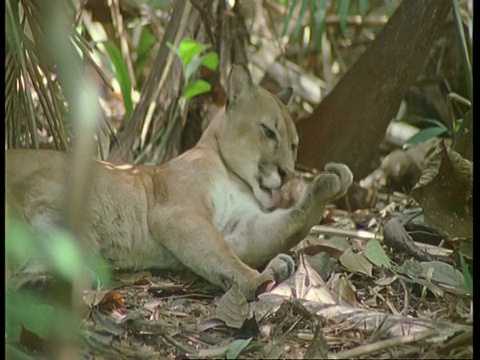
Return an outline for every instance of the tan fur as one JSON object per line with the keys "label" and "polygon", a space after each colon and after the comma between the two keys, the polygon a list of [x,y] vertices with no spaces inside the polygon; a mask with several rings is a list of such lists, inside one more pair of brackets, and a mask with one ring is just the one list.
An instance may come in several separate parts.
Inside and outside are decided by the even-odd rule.
{"label": "tan fur", "polygon": [[[346,165],[332,164],[310,184],[301,187],[304,191],[290,208],[281,208],[280,187],[289,180],[294,168],[298,138],[294,124],[285,106],[277,97],[254,85],[246,68],[242,66],[234,66],[229,77],[229,99],[226,108],[217,115],[195,147],[165,164],[152,166],[117,166],[100,162],[91,162],[95,173],[90,192],[86,241],[94,251],[100,251],[115,266],[126,269],[179,269],[186,267],[226,290],[235,282],[248,299],[252,299],[258,287],[270,280],[283,280],[292,270],[291,260],[285,256],[274,258],[298,243],[320,219],[324,204],[344,194],[352,181],[352,175]],[[66,172],[69,168],[68,154],[45,150],[9,150],[6,155],[7,167],[7,199],[12,206],[18,209],[38,233],[47,233],[52,224],[60,220],[61,199],[69,194],[64,187]],[[254,269],[271,261],[262,274]]]}

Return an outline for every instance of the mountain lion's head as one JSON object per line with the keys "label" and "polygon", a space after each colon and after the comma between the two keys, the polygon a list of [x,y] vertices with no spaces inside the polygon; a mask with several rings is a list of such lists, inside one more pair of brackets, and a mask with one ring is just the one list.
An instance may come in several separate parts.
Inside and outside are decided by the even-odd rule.
{"label": "mountain lion's head", "polygon": [[255,86],[246,67],[239,65],[234,65],[228,79],[228,98],[225,110],[225,119],[218,136],[219,147],[226,166],[249,186],[263,210],[268,211],[278,207],[280,200],[280,187],[288,181],[293,173],[297,155],[298,137],[294,123],[287,109],[287,105],[292,95],[292,89],[288,88],[276,95],[270,93],[261,87]]}

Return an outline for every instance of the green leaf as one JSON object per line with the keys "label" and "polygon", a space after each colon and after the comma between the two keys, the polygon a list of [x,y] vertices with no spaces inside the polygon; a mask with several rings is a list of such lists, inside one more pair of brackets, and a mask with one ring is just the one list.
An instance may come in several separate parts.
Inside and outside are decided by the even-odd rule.
{"label": "green leaf", "polygon": [[461,263],[462,271],[464,277],[465,283],[467,287],[469,294],[473,295],[473,279],[471,274],[466,263],[465,258],[464,256],[460,255],[460,259]]}
{"label": "green leaf", "polygon": [[129,1],[127,2],[136,7],[140,5],[147,7],[149,11],[152,15],[155,11],[155,10],[159,10],[165,13],[169,13],[172,10],[174,2],[170,0],[143,0],[140,2],[137,0],[133,1]]}
{"label": "green leaf", "polygon": [[187,84],[190,78],[197,70],[202,64],[211,70],[216,70],[218,67],[218,56],[215,52],[211,52],[199,58],[194,59],[186,66],[184,72],[185,77]]}
{"label": "green leaf", "polygon": [[463,122],[464,121],[463,118],[460,118],[455,121],[455,133],[457,133],[460,129]]}
{"label": "green leaf", "polygon": [[82,267],[82,253],[73,236],[66,231],[57,230],[48,241],[49,250],[49,254],[56,269],[59,275],[70,281],[76,278]]}
{"label": "green leaf", "polygon": [[359,12],[363,19],[364,16],[365,17],[368,4],[368,0],[359,0]]}
{"label": "green leaf", "polygon": [[149,27],[142,27],[137,47],[137,59],[146,56],[150,51],[153,47],[157,41],[157,39],[153,34],[148,28]]}
{"label": "green leaf", "polygon": [[459,287],[465,287],[464,277],[462,273],[451,265],[440,261],[432,261],[428,262],[423,262],[419,264],[422,268],[422,277],[428,278],[430,269],[434,269],[431,275],[432,280],[452,286]]}
{"label": "green leaf", "polygon": [[191,77],[197,70],[201,64],[202,60],[201,58],[196,58],[198,59],[194,59],[185,67],[184,72],[185,80],[188,84]]}
{"label": "green leaf", "polygon": [[6,334],[9,341],[18,341],[20,336],[22,324],[27,329],[46,340],[50,335],[55,317],[54,316],[54,308],[50,305],[46,304],[42,304],[38,296],[35,296],[25,291],[15,291],[7,288],[5,296],[6,318]]}
{"label": "green leaf", "polygon": [[407,260],[405,260],[402,264],[402,265],[397,268],[397,271],[406,275],[413,279],[414,279],[418,278],[421,274],[423,270],[418,261],[411,259]]}
{"label": "green leaf", "polygon": [[208,46],[197,42],[191,39],[187,38],[181,41],[179,45],[179,55],[182,63],[186,66],[198,55],[208,48]]}
{"label": "green leaf", "polygon": [[89,254],[88,258],[85,261],[87,267],[91,270],[95,277],[102,284],[107,286],[111,283],[112,277],[111,268],[112,270],[111,264],[99,253],[95,254]]}
{"label": "green leaf", "polygon": [[316,15],[318,24],[317,35],[317,50],[321,52],[322,46],[322,39],[324,30],[325,22],[326,15],[327,1],[321,1],[317,10],[317,14]]}
{"label": "green leaf", "polygon": [[44,339],[49,339],[52,333],[60,334],[66,338],[74,336],[79,323],[79,319],[64,307],[58,304],[48,303],[46,298],[42,297],[31,291],[23,290],[14,290],[9,287],[5,289],[5,337],[8,342],[18,342],[21,332],[21,326],[34,333]]}
{"label": "green leaf", "polygon": [[284,23],[284,27],[281,35],[282,37],[285,36],[294,11],[297,6],[299,2],[299,0],[293,0],[293,2],[285,19]]}
{"label": "green leaf", "polygon": [[202,57],[201,64],[211,70],[214,71],[218,69],[219,62],[218,55],[216,52],[210,52],[208,53]]}
{"label": "green leaf", "polygon": [[345,32],[347,22],[347,18],[350,6],[351,0],[339,0],[338,11],[340,19],[340,28],[343,34]]}
{"label": "green leaf", "polygon": [[40,256],[41,248],[31,232],[29,227],[22,221],[10,214],[8,206],[6,208],[5,231],[5,239],[6,261],[13,261],[17,259],[21,261],[31,258]]}
{"label": "green leaf", "polygon": [[448,132],[448,129],[445,127],[441,127],[437,126],[435,127],[431,127],[420,130],[417,134],[414,135],[405,142],[403,146],[403,149],[407,149],[416,144],[424,142],[431,139],[439,136]]}
{"label": "green leaf", "polygon": [[445,124],[440,121],[436,119],[425,118],[424,120],[423,118],[423,122],[426,123],[432,124],[432,127],[439,127],[444,128],[448,130],[448,129]]}
{"label": "green leaf", "polygon": [[15,31],[19,31],[17,29],[13,29],[13,27],[17,25],[11,21],[11,17],[9,13],[5,12],[5,36],[7,48],[14,48],[15,46],[15,39],[16,41]]}
{"label": "green leaf", "polygon": [[252,340],[252,338],[247,338],[249,339],[239,339],[232,342],[228,347],[228,349],[226,355],[226,359],[237,359],[241,352],[249,345]]}
{"label": "green leaf", "polygon": [[108,54],[113,67],[112,71],[113,71],[118,82],[120,86],[124,103],[126,113],[126,117],[129,118],[133,110],[132,91],[132,87],[130,78],[127,66],[122,56],[120,51],[113,41],[108,40],[103,43]]}
{"label": "green leaf", "polygon": [[207,82],[204,80],[200,79],[187,84],[187,85],[185,89],[185,96],[187,101],[194,97],[195,96],[205,93],[211,90],[211,85]]}
{"label": "green leaf", "polygon": [[145,69],[151,68],[152,60],[151,53],[154,46],[157,42],[157,38],[153,35],[147,27],[142,27],[139,40],[136,48],[137,56],[134,65],[136,81],[137,87],[140,92],[143,87],[145,79],[143,73],[144,75]]}
{"label": "green leaf", "polygon": [[311,30],[316,29],[316,23],[315,16],[317,9],[317,5],[316,1],[312,1],[310,2],[309,17],[309,25]]}
{"label": "green leaf", "polygon": [[180,57],[180,53],[178,48],[175,47],[172,43],[167,41],[166,44],[168,48]]}
{"label": "green leaf", "polygon": [[292,38],[292,42],[295,43],[298,41],[300,35],[300,31],[303,27],[303,20],[307,5],[308,1],[309,0],[303,0],[298,18],[294,31]]}
{"label": "green leaf", "polygon": [[391,268],[391,263],[389,258],[384,249],[380,243],[377,239],[372,239],[367,242],[365,249],[365,255],[368,260],[374,264],[379,267],[383,267],[388,269]]}

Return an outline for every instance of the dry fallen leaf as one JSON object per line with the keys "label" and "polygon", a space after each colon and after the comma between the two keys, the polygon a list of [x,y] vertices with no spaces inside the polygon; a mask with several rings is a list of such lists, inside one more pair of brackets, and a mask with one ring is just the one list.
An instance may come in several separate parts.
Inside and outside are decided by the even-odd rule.
{"label": "dry fallen leaf", "polygon": [[42,353],[47,350],[48,342],[44,339],[35,333],[27,329],[22,325],[21,328],[20,340],[20,344],[33,351]]}
{"label": "dry fallen leaf", "polygon": [[91,308],[96,306],[101,302],[104,297],[110,290],[104,290],[100,291],[94,290],[84,290],[83,293],[82,297],[85,304]]}
{"label": "dry fallen leaf", "polygon": [[249,305],[245,297],[236,284],[234,284],[221,298],[217,306],[215,314],[216,314],[216,317],[225,322],[226,325],[233,328],[239,328],[243,325],[244,321],[252,317],[250,313]]}
{"label": "dry fallen leaf", "polygon": [[471,238],[473,234],[472,194],[473,190],[473,162],[463,158],[460,154],[450,149],[442,142],[441,142],[432,156],[431,162],[422,174],[422,176],[412,192],[412,195],[418,202],[424,211],[425,222],[430,226],[450,238],[460,237]]}
{"label": "dry fallen leaf", "polygon": [[310,264],[307,257],[303,254],[300,255],[299,265],[294,277],[295,281],[295,290],[296,298],[316,301],[328,304],[335,304],[336,302],[327,288],[325,282]]}
{"label": "dry fallen leaf", "polygon": [[119,309],[123,307],[124,303],[123,296],[119,292],[112,290],[99,291],[89,290],[85,290],[83,293],[83,302],[91,308],[98,306],[99,310],[109,311],[115,309]]}
{"label": "dry fallen leaf", "polygon": [[329,281],[329,283],[332,295],[335,296],[338,302],[342,301],[351,306],[354,307],[358,304],[356,296],[356,290],[352,283],[342,274],[334,274]]}
{"label": "dry fallen leaf", "polygon": [[102,299],[98,305],[101,310],[108,310],[119,309],[123,307],[124,306],[124,302],[123,297],[120,293],[114,290],[110,290],[112,291],[107,292]]}
{"label": "dry fallen leaf", "polygon": [[372,271],[373,267],[371,263],[363,256],[352,252],[351,250],[347,250],[339,259],[341,263],[349,272],[365,274],[365,275],[372,276]]}

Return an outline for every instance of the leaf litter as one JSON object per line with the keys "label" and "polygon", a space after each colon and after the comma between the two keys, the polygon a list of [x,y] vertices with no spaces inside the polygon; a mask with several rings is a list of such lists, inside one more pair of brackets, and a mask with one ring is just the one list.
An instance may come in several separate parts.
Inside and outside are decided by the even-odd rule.
{"label": "leaf litter", "polygon": [[461,268],[455,265],[452,251],[438,251],[445,246],[428,244],[425,248],[408,233],[401,216],[417,205],[410,199],[399,197],[387,203],[381,211],[364,212],[361,223],[353,220],[355,211],[345,211],[332,206],[325,210],[325,220],[312,230],[311,234],[291,252],[297,264],[296,272],[288,279],[249,303],[234,286],[225,293],[188,272],[181,274],[165,272],[117,273],[112,288],[84,293],[84,301],[90,310],[84,319],[82,355],[88,358],[238,358],[364,358],[436,356],[440,357],[473,356],[472,344],[473,304]]}

